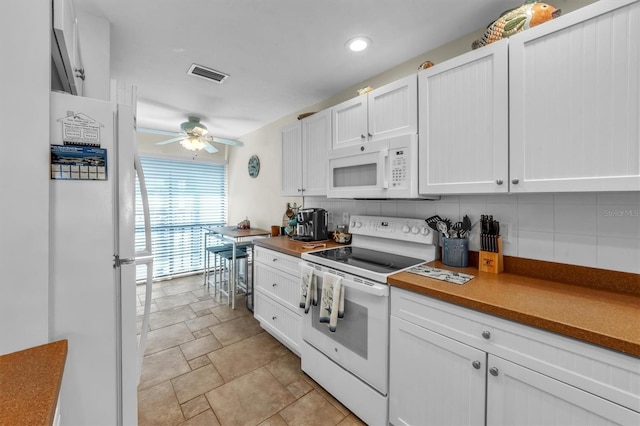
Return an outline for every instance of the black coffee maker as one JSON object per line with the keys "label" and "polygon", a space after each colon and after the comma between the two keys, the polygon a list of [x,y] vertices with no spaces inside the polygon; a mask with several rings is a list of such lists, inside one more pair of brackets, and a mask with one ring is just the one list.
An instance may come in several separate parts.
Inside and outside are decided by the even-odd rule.
{"label": "black coffee maker", "polygon": [[328,214],[326,210],[318,208],[299,209],[296,219],[297,219],[297,225],[296,234],[293,238],[300,241],[320,241],[328,239],[328,233],[327,229],[328,223]]}

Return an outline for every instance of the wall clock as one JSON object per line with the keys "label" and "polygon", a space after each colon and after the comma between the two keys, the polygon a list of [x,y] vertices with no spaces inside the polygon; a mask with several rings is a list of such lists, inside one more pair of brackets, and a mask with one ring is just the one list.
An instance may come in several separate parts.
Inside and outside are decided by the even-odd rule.
{"label": "wall clock", "polygon": [[252,155],[249,160],[248,165],[248,172],[250,177],[254,178],[258,176],[260,169],[260,164],[259,157],[256,155]]}

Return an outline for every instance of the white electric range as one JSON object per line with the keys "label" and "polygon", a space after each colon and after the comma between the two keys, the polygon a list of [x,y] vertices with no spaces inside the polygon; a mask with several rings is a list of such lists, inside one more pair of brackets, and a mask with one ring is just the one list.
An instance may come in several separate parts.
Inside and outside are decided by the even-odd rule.
{"label": "white electric range", "polygon": [[319,322],[320,306],[313,306],[303,318],[302,369],[359,417],[369,424],[387,424],[388,419],[389,317],[389,288],[386,282],[387,276],[420,264],[434,260],[438,257],[438,237],[427,225],[423,219],[401,218],[357,215],[351,217],[349,231],[352,235],[352,244],[348,246],[303,253],[302,258],[305,263],[314,267],[317,280],[318,301],[320,298],[324,274],[340,275],[344,293],[344,318],[338,320],[335,332],[330,331],[326,324]]}

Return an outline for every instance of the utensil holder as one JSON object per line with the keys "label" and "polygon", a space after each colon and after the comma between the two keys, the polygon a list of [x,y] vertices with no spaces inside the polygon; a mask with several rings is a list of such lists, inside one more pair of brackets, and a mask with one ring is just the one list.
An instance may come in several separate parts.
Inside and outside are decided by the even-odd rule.
{"label": "utensil holder", "polygon": [[484,272],[494,273],[498,273],[503,272],[504,268],[503,256],[502,243],[502,238],[498,236],[497,240],[497,244],[498,252],[479,251],[479,271]]}
{"label": "utensil holder", "polygon": [[468,267],[468,239],[464,238],[445,238],[443,240],[443,252],[442,261],[444,265],[455,267]]}

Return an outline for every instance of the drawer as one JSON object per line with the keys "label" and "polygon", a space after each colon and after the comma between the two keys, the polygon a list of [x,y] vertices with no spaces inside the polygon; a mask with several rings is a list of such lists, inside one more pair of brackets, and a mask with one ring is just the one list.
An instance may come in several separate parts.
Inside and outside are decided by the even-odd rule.
{"label": "drawer", "polygon": [[487,352],[501,357],[634,410],[640,413],[640,359],[604,348],[536,328],[500,318],[412,292],[391,287],[391,315],[405,320]]}
{"label": "drawer", "polygon": [[300,351],[299,347],[301,340],[301,316],[285,307],[272,299],[261,290],[255,291],[254,310],[254,317],[260,321],[262,327],[296,354],[300,356]]}
{"label": "drawer", "polygon": [[261,247],[255,247],[255,262],[272,266],[284,272],[297,276],[299,275],[299,265],[300,259],[296,257],[288,255]]}
{"label": "drawer", "polygon": [[291,309],[298,312],[301,292],[300,287],[300,279],[296,274],[295,276],[284,272],[280,269],[260,263],[256,263],[254,269],[255,276],[254,281],[255,288],[259,289],[268,294],[279,302]]}

